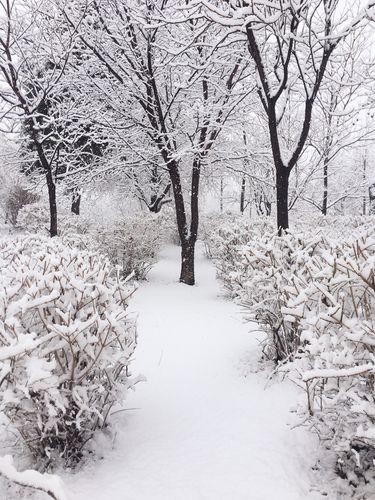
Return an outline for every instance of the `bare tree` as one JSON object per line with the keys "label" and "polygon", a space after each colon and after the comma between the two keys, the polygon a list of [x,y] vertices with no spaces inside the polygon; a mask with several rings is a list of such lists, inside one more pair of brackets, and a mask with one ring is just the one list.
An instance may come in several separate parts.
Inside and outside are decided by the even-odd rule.
{"label": "bare tree", "polygon": [[[156,149],[169,175],[175,205],[177,224],[181,245],[181,266],[180,281],[190,285],[195,284],[194,256],[199,224],[199,194],[201,171],[225,122],[246,93],[246,89],[237,85],[241,82],[247,64],[240,50],[226,41],[225,51],[220,48],[224,46],[221,28],[202,16],[187,20],[175,18],[179,8],[175,1],[171,7],[166,1],[147,1],[142,5],[137,2],[124,2],[120,4],[114,0],[98,2],[94,0],[89,3],[81,2],[81,17],[77,18],[77,5],[74,10],[66,6],[64,12],[68,25],[74,30],[79,29],[81,39],[107,72],[108,93],[112,107],[119,109],[125,99],[132,109],[129,119],[138,132],[138,142],[142,136],[148,138]],[[188,204],[184,194],[185,180],[189,170],[190,174],[189,200],[190,214],[187,209]],[[85,21],[90,10],[90,25]],[[116,87],[117,104],[113,94]],[[181,1],[181,7],[187,5]]]}
{"label": "bare tree", "polygon": [[[367,1],[361,6],[357,4],[357,13],[348,21],[347,11],[340,9],[338,0],[297,0],[290,2],[271,0],[266,3],[260,0],[232,2],[222,2],[226,7],[221,9],[217,2],[203,0],[199,3],[206,7],[207,16],[214,19],[223,25],[245,29],[249,52],[254,62],[258,79],[258,93],[267,117],[269,134],[276,177],[277,209],[277,225],[280,231],[289,227],[288,203],[289,178],[303,151],[309,134],[314,106],[329,61],[340,42],[356,29],[362,26],[364,20],[370,17],[375,2]],[[294,134],[294,145],[286,147],[281,130],[286,122],[293,122]]]}
{"label": "bare tree", "polygon": [[[26,3],[19,0],[6,0],[1,2],[0,47],[0,71],[2,78],[0,97],[2,105],[1,119],[4,127],[11,123],[10,131],[14,132],[14,126],[18,124],[18,132],[22,126],[31,144],[35,156],[32,161],[38,161],[44,174],[48,190],[50,214],[50,236],[57,236],[57,216],[55,168],[61,140],[52,145],[46,143],[51,123],[62,118],[55,111],[51,117],[47,100],[57,99],[60,92],[59,87],[67,64],[73,39],[51,24],[51,17],[47,19],[43,13],[46,3],[42,1]],[[49,38],[54,31],[55,37]]]}
{"label": "bare tree", "polygon": [[[344,174],[342,183],[334,181],[329,190],[329,181],[335,171],[343,173],[343,156],[347,151],[364,147],[368,142],[373,140],[375,129],[371,114],[371,101],[369,97],[372,93],[373,78],[369,75],[367,62],[371,60],[372,56],[366,49],[367,40],[366,33],[351,33],[340,45],[340,49],[330,61],[327,67],[325,80],[322,84],[316,100],[315,114],[313,118],[310,137],[306,143],[305,163],[309,164],[308,170],[314,171],[322,181],[322,190],[315,190],[309,194],[301,193],[303,199],[310,202],[326,215],[333,202],[343,194],[355,190],[355,186],[345,186]],[[363,183],[363,176],[358,178],[359,184]],[[320,201],[316,195],[321,196]]]}

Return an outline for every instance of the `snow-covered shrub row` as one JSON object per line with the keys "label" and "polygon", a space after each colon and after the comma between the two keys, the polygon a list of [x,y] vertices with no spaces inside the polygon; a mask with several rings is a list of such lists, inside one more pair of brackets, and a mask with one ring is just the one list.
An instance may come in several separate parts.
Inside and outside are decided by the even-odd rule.
{"label": "snow-covered shrub row", "polygon": [[40,199],[39,195],[24,187],[20,184],[16,183],[9,191],[6,196],[5,206],[6,218],[6,222],[7,222],[14,226],[16,225],[18,216],[20,210],[27,205],[36,203]]}
{"label": "snow-covered shrub row", "polygon": [[220,227],[220,222],[212,220],[207,222],[207,227],[211,228],[206,234],[207,253],[215,260],[218,274],[229,294],[244,306],[249,319],[256,319],[262,326],[268,334],[268,339],[265,345],[266,356],[277,361],[284,359],[295,351],[298,341],[293,331],[284,327],[281,307],[285,305],[289,297],[285,295],[285,285],[288,281],[287,276],[295,271],[291,254],[294,248],[299,243],[291,236],[279,238],[270,224],[266,219],[251,223],[247,218],[232,217]]}
{"label": "snow-covered shrub row", "polygon": [[352,215],[347,215],[343,216],[339,215],[334,216],[330,215],[324,216],[315,214],[307,216],[301,216],[292,222],[292,229],[297,230],[301,230],[308,234],[314,234],[315,231],[323,234],[330,239],[341,239],[345,240],[353,230],[357,234],[359,229],[361,233],[372,229],[374,225],[374,216]]}
{"label": "snow-covered shrub row", "polygon": [[285,320],[300,332],[300,348],[290,369],[305,383],[308,402],[308,410],[321,438],[327,441],[328,446],[339,454],[338,470],[354,484],[362,477],[367,481],[375,479],[375,265],[375,231],[373,230],[356,239],[350,238],[338,247],[328,248],[319,255],[313,255],[306,264],[306,272],[294,276],[287,288],[289,301],[282,311]]}
{"label": "snow-covered shrub row", "polygon": [[313,252],[318,252],[322,242],[319,238],[304,245],[301,237],[290,234],[278,237],[274,230],[260,224],[251,226],[241,221],[240,224],[219,229],[210,246],[215,249],[215,261],[219,276],[232,297],[236,299],[244,308],[248,318],[257,320],[268,335],[264,347],[264,351],[267,357],[277,362],[285,359],[294,354],[299,344],[299,333],[292,322],[285,322],[282,312],[282,308],[287,305],[290,296],[287,287],[294,275],[304,269],[306,263]]}
{"label": "snow-covered shrub row", "polygon": [[[12,493],[15,494],[15,498],[20,498],[19,494],[25,493],[27,495],[21,498],[30,498],[23,489],[25,488],[40,491],[53,500],[66,500],[63,483],[60,477],[56,475],[47,473],[41,473],[33,469],[20,472],[15,468],[13,457],[9,455],[0,457],[0,475],[6,478],[12,485]],[[22,488],[22,491],[14,492],[14,485]]]}
{"label": "snow-covered shrub row", "polygon": [[[37,202],[23,206],[19,211],[17,218],[17,226],[18,230],[32,234],[39,233],[37,234],[49,235],[50,214],[48,205],[43,202]],[[82,235],[88,235],[92,226],[87,217],[75,215],[67,210],[62,210],[62,213],[59,213],[58,225],[59,229],[59,236],[67,242],[72,242],[72,244],[86,247],[88,243]]]}
{"label": "snow-covered shrub row", "polygon": [[365,234],[371,234],[368,222],[355,225],[350,229],[351,241],[327,236],[331,230],[319,227],[311,228],[298,223],[296,228],[279,238],[270,220],[262,219],[252,222],[245,218],[230,216],[223,224],[218,217],[211,217],[205,224],[204,236],[208,253],[215,261],[219,277],[232,297],[244,306],[249,319],[256,319],[268,334],[268,340],[265,346],[265,353],[269,358],[280,361],[294,355],[300,344],[300,333],[297,321],[284,313],[283,308],[287,307],[295,286],[296,277],[304,279],[307,284],[315,279],[310,270],[312,260],[321,259],[327,252],[341,257],[344,248],[352,245]]}
{"label": "snow-covered shrub row", "polygon": [[26,231],[30,233],[37,233],[48,234],[49,222],[49,213],[48,204],[41,202],[36,202],[23,206],[19,211],[17,217],[17,228],[23,231]]}
{"label": "snow-covered shrub row", "polygon": [[[375,226],[368,224],[369,220],[346,227],[346,238],[333,237],[329,237],[331,229],[327,227],[291,231],[281,237],[256,224],[251,228],[242,222],[214,230],[210,237],[218,272],[232,296],[244,306],[249,317],[257,319],[267,334],[265,354],[276,361],[283,361],[285,370],[306,389],[305,419],[339,456],[338,471],[355,485],[362,478],[375,480]],[[240,232],[245,228],[246,235]]]}
{"label": "snow-covered shrub row", "polygon": [[126,314],[127,302],[134,289],[119,277],[114,277],[108,260],[99,254],[68,247],[59,239],[36,235],[1,241],[0,248],[1,282],[0,287],[0,410],[9,418],[9,425],[17,430],[39,464],[47,467],[59,460],[72,465],[81,458],[83,448],[96,430],[105,427],[112,407],[124,398],[127,389],[137,381],[129,378],[128,365],[136,344],[135,324]]}
{"label": "snow-covered shrub row", "polygon": [[91,230],[92,246],[102,253],[108,256],[112,264],[119,267],[124,278],[132,274],[136,280],[145,279],[147,274],[155,262],[158,252],[163,241],[161,231],[161,227],[158,221],[159,216],[156,216],[140,214],[141,215],[133,215],[118,221],[110,227],[96,227]]}
{"label": "snow-covered shrub row", "polygon": [[[59,234],[65,243],[80,248],[96,251],[107,256],[110,260],[113,266],[121,268],[121,274],[125,277],[131,274],[134,278],[139,280],[144,279],[154,263],[161,245],[165,242],[173,238],[172,228],[176,226],[170,214],[166,217],[162,214],[155,215],[146,213],[134,214],[119,219],[109,225],[102,223],[95,223],[86,216],[72,214],[63,210],[59,215]],[[49,218],[48,205],[40,203],[28,205],[21,209],[18,218],[18,229],[30,233],[48,234]]]}
{"label": "snow-covered shrub row", "polygon": [[237,294],[236,287],[242,288],[241,281],[236,279],[236,274],[239,269],[239,264],[242,260],[242,249],[256,233],[262,233],[267,232],[272,235],[274,231],[271,222],[268,218],[260,218],[255,221],[251,221],[245,217],[242,217],[235,214],[212,214],[202,218],[199,237],[204,241],[206,255],[210,258],[214,259],[218,272],[219,276],[224,283],[228,291],[232,292],[234,296]]}

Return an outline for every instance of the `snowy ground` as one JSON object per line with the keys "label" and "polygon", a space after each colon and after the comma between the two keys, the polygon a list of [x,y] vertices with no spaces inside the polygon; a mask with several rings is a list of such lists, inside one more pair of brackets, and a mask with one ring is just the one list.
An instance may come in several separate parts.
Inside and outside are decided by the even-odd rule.
{"label": "snowy ground", "polygon": [[311,469],[317,458],[317,444],[311,435],[300,428],[292,430],[287,425],[290,420],[290,408],[295,405],[297,389],[287,382],[266,385],[266,373],[254,373],[259,349],[256,333],[249,333],[249,324],[244,324],[238,307],[222,298],[213,267],[200,249],[197,260],[197,286],[191,287],[177,283],[179,267],[179,248],[171,247],[162,252],[160,261],[150,273],[148,283],[142,284],[132,303],[132,309],[138,312],[139,343],[133,365],[133,373],[143,373],[147,378],[127,400],[128,409],[118,420],[118,432],[114,449],[105,451],[103,460],[91,464],[73,476],[64,475],[68,500],[282,500],[321,499],[321,495],[312,491],[313,474]]}

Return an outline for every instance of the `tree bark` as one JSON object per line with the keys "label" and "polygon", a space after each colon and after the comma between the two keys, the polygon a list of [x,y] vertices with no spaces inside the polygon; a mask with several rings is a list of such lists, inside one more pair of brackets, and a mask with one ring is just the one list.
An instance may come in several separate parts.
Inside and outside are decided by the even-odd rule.
{"label": "tree bark", "polygon": [[193,184],[191,203],[192,201],[191,212],[192,218],[190,236],[188,230],[184,200],[180,176],[178,167],[174,160],[167,161],[174,197],[177,224],[181,245],[181,269],[179,281],[184,284],[191,285],[195,285],[194,255],[197,232],[199,222],[198,213],[198,199],[199,177],[194,179],[194,166],[193,169],[193,177],[192,186]]}
{"label": "tree bark", "polygon": [[197,240],[199,223],[199,193],[200,175],[202,163],[202,157],[200,153],[193,159],[193,163],[191,189],[191,215],[190,232],[189,237],[182,241],[181,260],[181,267],[180,282],[189,285],[195,285],[195,245]]}
{"label": "tree bark", "polygon": [[195,285],[195,268],[194,264],[195,260],[194,258],[195,252],[195,241],[183,241],[181,247],[181,272],[179,281],[185,284],[190,285]]}
{"label": "tree bark", "polygon": [[289,180],[289,176],[290,172],[285,166],[281,165],[277,168],[276,175],[276,183],[277,205],[277,224],[279,237],[283,232],[283,231],[289,228],[289,219],[288,202]]}
{"label": "tree bark", "polygon": [[71,208],[71,212],[76,215],[80,215],[80,208],[81,198],[81,194],[75,191],[73,194]]}
{"label": "tree bark", "polygon": [[160,212],[163,205],[173,200],[164,198],[168,196],[171,188],[171,183],[168,183],[164,190],[160,195],[154,194],[151,197],[151,202],[148,208],[153,213],[158,213]]}
{"label": "tree bark", "polygon": [[223,198],[224,188],[223,179],[221,176],[220,183],[220,213],[224,212],[223,211]]}
{"label": "tree bark", "polygon": [[375,184],[371,184],[369,187],[369,215],[375,215]]}
{"label": "tree bark", "polygon": [[325,217],[327,215],[328,201],[328,158],[326,157],[324,158],[323,169],[323,198],[322,209],[322,213]]}
{"label": "tree bark", "polygon": [[[365,187],[366,183],[366,179],[367,161],[367,156],[365,156],[363,160],[363,168],[362,172],[363,184]],[[363,198],[362,207],[362,214],[365,215],[366,215],[367,211],[367,198],[364,194]]]}
{"label": "tree bark", "polygon": [[57,216],[56,188],[51,165],[50,161],[47,158],[44,151],[41,143],[38,138],[37,133],[32,124],[31,131],[31,137],[34,143],[36,150],[38,154],[38,158],[43,168],[46,178],[48,192],[50,215],[50,236],[53,237],[57,236],[57,229],[58,225]]}
{"label": "tree bark", "polygon": [[246,180],[244,176],[242,179],[241,187],[240,204],[240,210],[241,214],[243,214],[245,207],[245,196]]}
{"label": "tree bark", "polygon": [[51,170],[47,170],[46,173],[46,177],[48,192],[49,201],[50,217],[50,236],[53,237],[57,236],[57,214],[56,191],[56,187],[53,178]]}

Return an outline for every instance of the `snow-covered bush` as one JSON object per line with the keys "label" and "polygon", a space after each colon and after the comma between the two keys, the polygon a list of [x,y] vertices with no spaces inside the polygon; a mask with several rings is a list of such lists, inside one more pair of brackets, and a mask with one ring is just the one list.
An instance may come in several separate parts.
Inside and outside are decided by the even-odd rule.
{"label": "snow-covered bush", "polygon": [[235,291],[237,286],[241,287],[241,284],[236,282],[235,274],[238,268],[238,264],[241,259],[241,253],[243,245],[245,245],[249,237],[249,228],[240,221],[234,225],[228,216],[225,225],[216,216],[206,217],[201,226],[201,236],[204,238],[206,255],[215,260],[219,276],[230,293],[236,295]]}
{"label": "snow-covered bush", "polygon": [[[12,456],[8,455],[0,457],[0,475],[4,477],[14,486],[23,488],[18,493],[25,493],[26,494],[21,496],[24,498],[28,497],[26,491],[30,489],[44,492],[45,495],[47,495],[54,500],[66,500],[63,483],[59,476],[52,474],[45,473],[43,474],[35,470],[26,470],[19,472],[15,467]],[[11,492],[15,493],[13,487]]]}
{"label": "snow-covered bush", "polygon": [[31,203],[24,206],[18,211],[17,220],[17,226],[20,230],[25,231],[29,233],[40,233],[45,235],[49,234],[49,209],[47,204],[43,202],[34,202],[36,203]]}
{"label": "snow-covered bush", "polygon": [[0,410],[8,417],[10,425],[16,428],[35,457],[45,465],[51,466],[59,459],[71,464],[79,460],[84,446],[96,429],[106,426],[108,416],[113,405],[123,399],[127,388],[136,382],[128,377],[128,365],[136,343],[135,324],[126,314],[127,300],[134,290],[118,277],[114,278],[109,262],[99,254],[68,247],[61,240],[40,236],[28,236],[2,242],[0,246],[1,283],[0,290]]}
{"label": "snow-covered bush", "polygon": [[[66,244],[85,250],[96,251],[108,257],[114,267],[118,267],[123,277],[130,275],[139,280],[144,279],[154,263],[161,245],[170,238],[171,228],[170,216],[166,221],[163,214],[153,215],[141,213],[124,217],[110,224],[90,222],[89,217],[75,215],[65,210],[61,210],[58,215],[58,234]],[[18,218],[18,229],[28,233],[48,234],[49,220],[49,213],[48,206],[44,203],[34,203],[26,206],[20,210]]]}
{"label": "snow-covered bush", "polygon": [[331,240],[341,240],[345,241],[349,235],[359,235],[372,229],[374,225],[374,216],[352,215],[330,215],[324,216],[320,214],[311,215],[307,217],[305,216],[297,218],[292,224],[292,230],[302,231],[307,235],[313,235],[315,230]]}
{"label": "snow-covered bush", "polygon": [[113,265],[119,267],[123,276],[126,277],[131,274],[137,279],[144,279],[154,263],[163,240],[163,236],[160,231],[159,216],[155,216],[141,214],[137,215],[129,216],[118,221],[109,227],[96,227],[91,234],[93,247],[102,253],[107,255]]}
{"label": "snow-covered bush", "polygon": [[312,227],[302,224],[280,237],[257,224],[243,232],[244,222],[237,223],[217,229],[210,237],[218,272],[233,297],[243,305],[250,319],[256,318],[266,333],[265,354],[276,361],[283,361],[283,369],[306,390],[307,396],[302,418],[319,434],[321,440],[338,454],[338,472],[354,485],[375,480],[375,242],[374,218],[353,219],[347,218],[345,238],[343,221],[332,228],[328,224]]}
{"label": "snow-covered bush", "polygon": [[[81,215],[77,216],[64,207],[58,211],[58,231],[59,235],[66,243],[70,243],[75,246],[87,248],[89,244],[87,240],[83,236],[89,234],[92,224],[87,217]],[[19,230],[32,234],[38,233],[48,235],[49,233],[50,215],[48,206],[45,202],[41,202],[31,203],[22,207],[19,211],[17,219],[17,226]]]}
{"label": "snow-covered bush", "polygon": [[200,238],[204,241],[206,254],[209,258],[216,259],[216,264],[225,266],[230,265],[225,256],[228,256],[233,265],[233,257],[231,254],[232,249],[237,248],[241,245],[246,244],[249,238],[249,232],[250,228],[248,220],[231,214],[217,214],[215,213],[201,217],[199,233]]}
{"label": "snow-covered bush", "polygon": [[[210,253],[215,260],[219,276],[232,297],[236,299],[244,308],[249,319],[256,319],[261,325],[268,335],[264,350],[267,357],[279,361],[284,359],[293,354],[297,348],[299,343],[298,334],[292,325],[285,325],[281,308],[286,305],[289,296],[285,288],[291,276],[304,266],[305,259],[304,254],[299,253],[299,258],[295,259],[295,252],[300,250],[301,243],[299,238],[289,234],[279,238],[267,220],[259,222],[252,225],[245,219],[230,223],[212,233],[209,242]],[[310,250],[314,249],[313,244],[309,250],[305,249],[308,258]]]}
{"label": "snow-covered bush", "polygon": [[213,214],[204,218],[201,223],[200,235],[205,244],[206,255],[214,260],[218,271],[218,275],[231,295],[235,297],[242,288],[242,283],[240,275],[242,271],[241,266],[244,246],[250,241],[257,239],[257,235],[267,232],[272,235],[274,231],[268,218],[260,218],[255,221],[251,221],[245,217],[231,214]]}
{"label": "snow-covered bush", "polygon": [[[299,333],[297,321],[286,318],[281,309],[286,307],[291,295],[290,286],[293,290],[295,278],[299,275],[308,282],[312,279],[309,267],[311,259],[316,257],[327,251],[334,251],[340,256],[340,249],[346,241],[338,236],[342,231],[343,223],[334,221],[335,230],[326,224],[321,226],[311,226],[304,221],[296,223],[294,228],[282,236],[278,236],[269,218],[257,219],[250,222],[247,218],[236,216],[210,218],[205,224],[204,234],[208,255],[213,258],[218,271],[218,275],[231,296],[243,306],[249,319],[256,319],[269,336],[265,345],[265,354],[276,361],[280,361],[294,355],[299,345]],[[351,230],[352,236],[358,238],[369,225],[369,218],[363,218],[359,221],[355,220]]]}
{"label": "snow-covered bush", "polygon": [[38,194],[34,193],[30,190],[25,188],[20,184],[16,183],[10,190],[7,194],[5,206],[6,218],[6,222],[7,222],[14,226],[16,225],[19,212],[22,208],[30,204],[33,204],[37,202],[39,198]]}
{"label": "snow-covered bush", "polygon": [[153,218],[158,226],[159,233],[162,240],[164,244],[180,245],[180,239],[177,227],[175,209],[169,206],[165,206],[161,212],[156,216],[154,214]]}
{"label": "snow-covered bush", "polygon": [[338,469],[354,483],[358,480],[352,472],[367,479],[375,479],[375,266],[375,235],[373,230],[358,239],[349,239],[338,248],[330,248],[318,255],[313,256],[308,263],[308,272],[303,275],[296,276],[288,290],[290,296],[288,304],[282,310],[285,319],[297,323],[300,333],[301,349],[292,367],[297,374],[301,374],[308,397],[308,409],[315,426],[322,438],[341,455]]}

